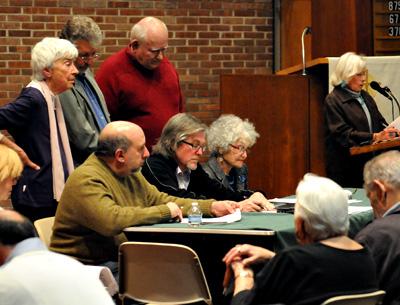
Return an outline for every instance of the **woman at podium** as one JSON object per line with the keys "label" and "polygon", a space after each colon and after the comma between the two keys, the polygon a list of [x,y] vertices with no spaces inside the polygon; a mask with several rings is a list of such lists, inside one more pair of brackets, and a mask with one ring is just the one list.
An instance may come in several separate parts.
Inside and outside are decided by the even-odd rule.
{"label": "woman at podium", "polygon": [[374,99],[363,88],[367,80],[367,71],[366,62],[358,55],[352,52],[349,52],[342,55],[339,59],[335,70],[331,76],[330,82],[334,87],[333,91],[327,95],[324,104],[324,112],[326,127],[325,141],[326,151],[326,164],[327,176],[335,181],[344,187],[362,187],[363,183],[362,173],[364,165],[373,155],[372,153],[364,154],[357,156],[350,156],[350,147],[388,140],[397,130],[389,129],[385,129],[388,125],[379,111]]}

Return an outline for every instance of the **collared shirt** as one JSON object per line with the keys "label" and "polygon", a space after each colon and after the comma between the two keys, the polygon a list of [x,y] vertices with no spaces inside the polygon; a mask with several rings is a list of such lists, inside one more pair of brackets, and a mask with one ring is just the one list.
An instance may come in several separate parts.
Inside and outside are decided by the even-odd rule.
{"label": "collared shirt", "polygon": [[76,78],[76,81],[80,83],[85,92],[92,107],[94,111],[94,116],[98,125],[100,130],[104,128],[107,123],[104,112],[103,111],[100,106],[100,101],[91,85],[87,79],[84,73],[79,73]]}
{"label": "collared shirt", "polygon": [[396,203],[384,213],[382,217],[384,217],[390,214],[391,214],[391,212],[395,210],[400,206],[400,202],[398,202]]}
{"label": "collared shirt", "polygon": [[36,237],[31,237],[33,238],[28,238],[22,241],[15,245],[14,249],[12,250],[10,254],[5,261],[5,264],[9,262],[14,258],[24,254],[28,252],[35,251],[46,251],[47,249],[43,242],[38,238]]}
{"label": "collared shirt", "polygon": [[190,182],[190,169],[185,169],[187,170],[182,171],[179,166],[178,166],[176,170],[176,175],[178,183],[179,188],[188,190],[187,189]]}

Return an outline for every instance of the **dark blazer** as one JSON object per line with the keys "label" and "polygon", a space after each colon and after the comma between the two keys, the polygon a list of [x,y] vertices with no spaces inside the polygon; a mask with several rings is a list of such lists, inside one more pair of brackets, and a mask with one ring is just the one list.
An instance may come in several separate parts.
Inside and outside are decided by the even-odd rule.
{"label": "dark blazer", "polygon": [[19,206],[27,206],[35,208],[40,207],[54,207],[56,204],[53,194],[52,179],[52,166],[50,142],[50,133],[48,111],[46,102],[41,92],[35,88],[28,87],[23,89],[15,101],[8,104],[0,108],[0,129],[6,129],[12,135],[16,142],[27,154],[32,161],[40,166],[40,170],[37,171],[25,166],[21,176],[17,183],[13,188],[12,195],[12,204],[17,211]]}
{"label": "dark blazer", "polygon": [[[373,136],[369,129],[368,121],[364,111],[358,101],[347,91],[338,85],[326,98],[324,104],[325,128],[326,164],[327,176],[335,181],[345,187],[362,187],[363,179],[362,175],[364,165],[369,159],[373,157],[373,154],[366,154],[358,156],[350,156],[349,148],[364,142],[370,142]],[[375,133],[382,131],[387,124],[384,118],[380,113],[374,100],[364,89],[361,94],[371,115],[372,128],[372,132]]]}
{"label": "dark blazer", "polygon": [[[59,95],[60,101],[62,105],[65,121],[68,132],[72,155],[75,163],[80,164],[84,162],[87,158],[95,149],[97,147],[98,137],[101,130],[97,123],[94,113],[94,110],[80,81],[76,81],[74,87],[64,92]],[[91,71],[88,69],[85,73],[84,77],[88,80],[99,100],[99,105],[103,112],[107,122],[110,122],[110,116],[103,95],[94,78]]]}
{"label": "dark blazer", "polygon": [[227,200],[240,201],[246,198],[241,193],[230,190],[226,188],[218,182],[210,178],[199,163],[196,170],[192,170],[190,176],[190,182],[187,190],[179,188],[176,176],[176,170],[178,166],[177,162],[172,158],[167,158],[159,154],[153,154],[148,158],[147,158],[142,168],[142,173],[147,180],[158,188],[158,190],[177,197],[187,198],[206,199]]}
{"label": "dark blazer", "polygon": [[355,239],[366,247],[371,253],[377,267],[377,271],[379,283],[379,288],[386,291],[386,293],[383,304],[398,305],[400,304],[400,270],[399,266],[400,256],[400,241],[399,237],[400,233],[400,206],[399,206],[382,218],[376,219],[357,234]]}

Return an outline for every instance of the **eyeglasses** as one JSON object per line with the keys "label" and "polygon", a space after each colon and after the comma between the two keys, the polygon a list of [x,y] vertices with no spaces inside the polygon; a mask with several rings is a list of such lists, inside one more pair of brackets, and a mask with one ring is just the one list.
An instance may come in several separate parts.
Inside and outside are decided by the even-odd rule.
{"label": "eyeglasses", "polygon": [[79,57],[82,61],[86,62],[91,59],[96,60],[100,55],[96,53],[89,55],[78,56],[78,59]]}
{"label": "eyeglasses", "polygon": [[238,146],[231,144],[229,144],[231,147],[239,151],[241,152],[239,153],[244,153],[245,151],[248,155],[250,153],[250,149],[243,146]]}
{"label": "eyeglasses", "polygon": [[191,143],[184,140],[181,141],[181,142],[186,144],[190,146],[194,151],[199,151],[201,148],[203,152],[207,149],[205,145],[201,146],[203,145],[195,144]]}
{"label": "eyeglasses", "polygon": [[148,51],[152,53],[155,56],[153,57],[158,57],[161,52],[163,55],[167,52],[168,48],[168,45],[167,47],[159,48],[160,49],[155,49],[149,48]]}

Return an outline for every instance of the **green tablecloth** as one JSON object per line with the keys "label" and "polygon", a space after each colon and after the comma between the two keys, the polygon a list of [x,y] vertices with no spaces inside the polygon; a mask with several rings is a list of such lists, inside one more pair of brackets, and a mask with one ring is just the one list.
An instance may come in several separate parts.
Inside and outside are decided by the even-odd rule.
{"label": "green tablecloth", "polygon": [[[218,229],[241,230],[274,230],[276,239],[275,248],[278,251],[288,246],[296,244],[296,241],[294,231],[294,218],[292,214],[278,213],[273,214],[265,213],[242,213],[242,219],[238,222],[227,224],[202,224],[201,229]],[[350,227],[349,236],[352,237],[368,223],[373,219],[372,211],[369,211],[350,216]],[[353,193],[353,198],[363,201],[360,203],[351,204],[358,206],[369,206],[369,201],[363,189],[350,189]],[[153,227],[183,228],[182,229],[189,227],[185,224],[175,223],[167,223],[163,224],[155,224]]]}

